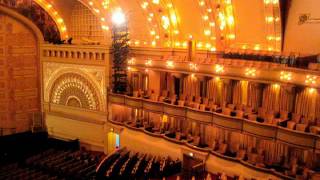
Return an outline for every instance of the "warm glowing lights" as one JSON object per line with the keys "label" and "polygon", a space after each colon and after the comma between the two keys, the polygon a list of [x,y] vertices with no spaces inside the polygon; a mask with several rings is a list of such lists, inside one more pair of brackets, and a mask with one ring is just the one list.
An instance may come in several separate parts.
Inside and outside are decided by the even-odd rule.
{"label": "warm glowing lights", "polygon": [[150,59],[146,61],[145,65],[148,66],[152,66],[152,60]]}
{"label": "warm glowing lights", "polygon": [[246,68],[245,72],[245,76],[250,77],[255,77],[256,75],[256,69],[252,68]]}
{"label": "warm glowing lights", "polygon": [[219,74],[224,72],[224,66],[220,65],[216,64],[218,65],[215,65],[215,73]]}
{"label": "warm glowing lights", "polygon": [[166,63],[166,66],[169,68],[174,68],[174,62],[172,60],[168,60]]}
{"label": "warm glowing lights", "polygon": [[198,71],[199,70],[198,65],[194,63],[190,63],[189,66],[190,70],[193,71]]}
{"label": "warm glowing lights", "polygon": [[125,24],[126,19],[125,21],[125,16],[121,9],[117,9],[114,13],[113,11],[112,18],[112,22],[117,25],[118,25],[118,26],[123,24],[124,22]]}
{"label": "warm glowing lights", "polygon": [[272,84],[272,87],[275,89],[279,89],[280,88],[280,84]]}
{"label": "warm glowing lights", "polygon": [[62,38],[67,38],[69,37],[67,31],[66,24],[65,26],[64,21],[63,19],[54,8],[53,5],[46,1],[40,0],[36,0],[34,1],[47,11],[56,23],[60,32]]}
{"label": "warm glowing lights", "polygon": [[308,92],[311,94],[312,94],[317,90],[314,88],[308,88]]}
{"label": "warm glowing lights", "polygon": [[207,29],[205,30],[204,31],[204,35],[209,36],[211,35],[211,30]]}
{"label": "warm glowing lights", "polygon": [[162,16],[161,21],[162,19],[162,26],[164,29],[168,29],[170,25],[170,21],[168,17],[166,16]]}
{"label": "warm glowing lights", "polygon": [[292,79],[292,73],[283,71],[281,71],[280,76],[280,80],[287,81],[291,81]]}
{"label": "warm glowing lights", "polygon": [[130,65],[134,65],[136,62],[135,58],[130,58],[132,59],[128,60],[128,64]]}
{"label": "warm glowing lights", "polygon": [[148,7],[149,3],[147,2],[143,2],[141,6],[144,10],[145,9]]}
{"label": "warm glowing lights", "polygon": [[305,80],[305,84],[310,85],[316,85],[317,81],[317,76],[311,75],[307,75]]}
{"label": "warm glowing lights", "polygon": [[152,0],[152,3],[157,4],[161,3],[160,2],[160,0]]}

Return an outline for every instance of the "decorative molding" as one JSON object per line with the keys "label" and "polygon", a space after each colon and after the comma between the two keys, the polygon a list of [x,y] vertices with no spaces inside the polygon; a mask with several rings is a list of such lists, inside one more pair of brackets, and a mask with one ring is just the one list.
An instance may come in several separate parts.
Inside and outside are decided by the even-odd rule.
{"label": "decorative molding", "polygon": [[105,68],[101,67],[91,66],[79,65],[67,64],[47,62],[43,62],[43,77],[44,87],[43,85],[44,93],[44,102],[50,102],[50,96],[55,84],[58,79],[66,74],[73,74],[79,77],[83,78],[83,80],[87,81],[87,84],[93,87],[92,94],[96,94],[99,106],[98,109],[101,111],[105,111],[106,103],[106,95]]}

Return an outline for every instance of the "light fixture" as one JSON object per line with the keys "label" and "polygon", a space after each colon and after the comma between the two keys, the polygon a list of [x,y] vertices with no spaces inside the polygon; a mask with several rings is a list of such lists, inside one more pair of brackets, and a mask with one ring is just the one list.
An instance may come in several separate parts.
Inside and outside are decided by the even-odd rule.
{"label": "light fixture", "polygon": [[145,65],[148,66],[152,66],[152,60],[150,59],[146,61]]}
{"label": "light fixture", "polygon": [[135,63],[135,58],[130,58],[132,59],[128,60],[128,64],[130,65],[134,65]]}
{"label": "light fixture", "polygon": [[315,85],[317,81],[317,76],[311,75],[307,75],[306,77],[305,84],[310,85]]}
{"label": "light fixture", "polygon": [[216,64],[218,65],[215,65],[215,71],[218,75],[219,74],[224,72],[224,66],[220,65]]}
{"label": "light fixture", "polygon": [[168,60],[166,63],[166,66],[169,68],[174,68],[174,62],[172,60]]}
{"label": "light fixture", "polygon": [[280,80],[289,81],[293,80],[292,79],[292,73],[283,71],[281,71],[280,76]]}
{"label": "light fixture", "polygon": [[124,22],[125,24],[126,19],[125,21],[125,16],[121,9],[117,9],[114,13],[113,11],[112,17],[112,21],[115,25],[119,25],[118,26],[123,24]]}
{"label": "light fixture", "polygon": [[246,68],[245,72],[245,76],[251,77],[255,77],[256,75],[256,69],[252,68]]}
{"label": "light fixture", "polygon": [[198,71],[199,69],[198,70],[198,65],[194,63],[190,63],[189,66],[191,71]]}

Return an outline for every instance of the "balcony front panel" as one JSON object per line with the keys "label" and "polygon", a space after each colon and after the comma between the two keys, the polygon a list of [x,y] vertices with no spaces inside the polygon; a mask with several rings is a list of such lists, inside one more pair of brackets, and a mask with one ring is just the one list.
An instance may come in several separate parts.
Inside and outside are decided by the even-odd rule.
{"label": "balcony front panel", "polygon": [[128,106],[140,109],[141,108],[143,107],[142,102],[142,100],[138,98],[126,97],[125,100],[125,104]]}
{"label": "balcony front panel", "polygon": [[163,112],[168,115],[171,116],[185,117],[186,116],[186,112],[184,107],[176,106],[167,104],[163,104]]}
{"label": "balcony front panel", "polygon": [[110,103],[117,104],[119,104],[124,105],[125,103],[125,97],[122,95],[113,94],[109,94],[109,99],[108,99]]}
{"label": "balcony front panel", "polygon": [[306,148],[315,148],[317,137],[317,136],[311,134],[296,132],[288,129],[282,128],[278,128],[277,139],[277,140],[285,142],[293,145],[300,146]]}
{"label": "balcony front panel", "polygon": [[246,133],[263,138],[272,139],[276,138],[277,132],[277,126],[263,124],[247,120],[244,120],[243,123],[243,131]]}
{"label": "balcony front panel", "polygon": [[195,120],[200,122],[203,123],[212,124],[212,113],[208,112],[206,112],[195,110],[188,108],[186,112],[186,117],[189,119]]}
{"label": "balcony front panel", "polygon": [[213,113],[213,123],[218,126],[224,128],[232,130],[242,131],[242,127],[243,121],[242,119],[229,117],[221,114],[215,113]]}
{"label": "balcony front panel", "polygon": [[143,109],[149,111],[157,112],[161,112],[161,114],[164,110],[163,109],[163,104],[158,102],[156,102],[145,100],[143,103]]}

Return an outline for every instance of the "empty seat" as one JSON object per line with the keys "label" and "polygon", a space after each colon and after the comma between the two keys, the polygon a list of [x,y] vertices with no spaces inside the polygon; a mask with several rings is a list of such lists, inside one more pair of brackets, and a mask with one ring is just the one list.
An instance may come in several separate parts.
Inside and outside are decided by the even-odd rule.
{"label": "empty seat", "polygon": [[296,124],[296,130],[298,131],[305,132],[306,130],[307,125],[305,124]]}
{"label": "empty seat", "polygon": [[293,121],[288,121],[287,124],[287,128],[293,130],[294,130],[296,123]]}
{"label": "empty seat", "polygon": [[222,108],[222,114],[230,116],[231,114],[231,109],[229,108]]}

